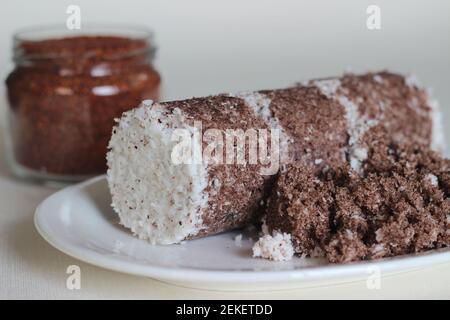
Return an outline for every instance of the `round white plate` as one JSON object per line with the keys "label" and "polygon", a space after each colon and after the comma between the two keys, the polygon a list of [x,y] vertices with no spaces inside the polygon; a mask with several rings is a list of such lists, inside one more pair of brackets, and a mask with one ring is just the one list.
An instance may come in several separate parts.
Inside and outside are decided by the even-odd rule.
{"label": "round white plate", "polygon": [[118,218],[110,206],[111,201],[105,177],[101,176],[77,185],[66,188],[52,195],[39,205],[35,214],[35,225],[42,237],[59,250],[73,257],[88,263],[116,271],[149,277],[184,286],[223,290],[271,290],[318,286],[364,280],[376,275],[384,276],[402,272],[406,272],[450,261],[450,249],[429,251],[423,254],[406,256],[370,262],[363,262],[339,265],[328,264],[320,259],[307,259],[295,258],[287,262],[275,262],[251,257],[252,240],[244,235],[241,246],[233,240],[239,231],[226,233],[201,239],[188,241],[180,245],[154,246],[133,236],[129,231],[118,224]]}

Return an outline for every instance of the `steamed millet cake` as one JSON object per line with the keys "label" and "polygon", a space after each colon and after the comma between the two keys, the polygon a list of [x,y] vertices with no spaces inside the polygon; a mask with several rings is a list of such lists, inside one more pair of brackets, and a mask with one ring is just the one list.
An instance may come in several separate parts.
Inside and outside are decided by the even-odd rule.
{"label": "steamed millet cake", "polygon": [[[322,256],[334,263],[390,257],[450,246],[450,161],[427,148],[415,145],[403,146],[378,141],[374,141],[374,146],[370,148],[368,158],[363,165],[363,173],[359,174],[346,165],[315,173],[314,168],[291,164],[285,172],[280,174],[270,199],[266,217],[269,235],[259,241],[265,243],[273,241],[270,233],[283,234],[291,238],[292,251],[301,256],[315,257]],[[275,260],[279,259],[279,253],[263,256]]]}
{"label": "steamed millet cake", "polygon": [[[113,132],[109,145],[107,178],[112,197],[112,206],[120,218],[120,222],[137,236],[154,244],[170,244],[214,234],[243,226],[260,218],[264,212],[265,202],[271,192],[276,172],[264,173],[267,166],[260,163],[252,164],[173,164],[171,154],[176,142],[171,139],[175,129],[183,129],[193,135],[196,129],[195,122],[201,122],[201,136],[209,129],[227,130],[276,129],[280,132],[279,168],[283,168],[292,163],[312,168],[316,172],[348,164],[349,168],[358,173],[362,172],[375,131],[383,128],[394,143],[408,143],[440,149],[444,146],[439,109],[426,90],[422,89],[413,78],[386,72],[359,75],[347,74],[341,77],[310,81],[290,88],[233,94],[227,94],[177,101],[158,103],[145,102],[139,107],[123,114]],[[203,149],[208,146],[206,140],[194,140],[194,148]]]}

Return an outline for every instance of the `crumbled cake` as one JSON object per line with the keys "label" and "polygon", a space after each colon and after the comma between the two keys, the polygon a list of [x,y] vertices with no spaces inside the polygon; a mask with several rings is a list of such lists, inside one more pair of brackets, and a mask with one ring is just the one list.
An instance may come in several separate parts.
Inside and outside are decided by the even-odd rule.
{"label": "crumbled cake", "polygon": [[317,173],[312,167],[299,164],[289,165],[286,172],[280,174],[269,202],[267,213],[267,224],[270,232],[280,232],[290,234],[295,252],[302,256],[315,256],[320,251],[332,263],[374,259],[418,252],[443,247],[450,245],[450,161],[441,157],[436,153],[426,148],[418,146],[403,146],[385,143],[381,140],[376,140],[373,146],[368,152],[368,157],[362,165],[363,171],[358,173],[347,165],[329,168]]}
{"label": "crumbled cake", "polygon": [[259,257],[268,259],[276,261],[283,261],[290,260],[294,254],[294,248],[293,248],[290,235],[286,233],[282,233],[274,232],[274,236],[267,234],[265,235],[258,240],[253,247],[253,257]]}

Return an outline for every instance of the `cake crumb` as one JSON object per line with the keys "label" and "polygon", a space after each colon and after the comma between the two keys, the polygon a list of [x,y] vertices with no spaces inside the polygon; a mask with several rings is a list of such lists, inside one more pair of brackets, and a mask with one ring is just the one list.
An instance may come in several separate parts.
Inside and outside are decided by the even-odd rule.
{"label": "cake crumb", "polygon": [[380,84],[384,83],[383,82],[383,78],[379,75],[377,74],[373,76],[374,81]]}
{"label": "cake crumb", "polygon": [[405,79],[405,82],[408,87],[413,88],[422,88],[422,86],[417,76],[413,74],[409,74]]}
{"label": "cake crumb", "polygon": [[437,179],[436,175],[430,173],[425,176],[425,180],[429,182],[431,185],[435,187],[438,186],[438,177]]}
{"label": "cake crumb", "polygon": [[258,240],[253,247],[253,257],[259,257],[276,261],[287,261],[291,259],[294,254],[294,250],[292,245],[291,238],[290,234],[284,233],[279,233],[275,232],[273,236],[268,234],[265,235]]}

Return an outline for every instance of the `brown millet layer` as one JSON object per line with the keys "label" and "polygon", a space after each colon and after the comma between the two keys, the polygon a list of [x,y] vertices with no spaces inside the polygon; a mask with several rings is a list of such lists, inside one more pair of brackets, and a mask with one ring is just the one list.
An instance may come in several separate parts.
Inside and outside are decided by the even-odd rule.
{"label": "brown millet layer", "polygon": [[367,260],[413,253],[449,246],[450,242],[450,161],[423,147],[390,145],[378,141],[370,151],[368,160],[364,163],[364,176],[358,175],[345,165],[317,173],[310,167],[297,164],[289,166],[288,170],[280,175],[268,205],[267,222],[270,231],[277,230],[291,234],[295,251],[298,255],[307,256],[325,255],[328,261],[334,263]]}

